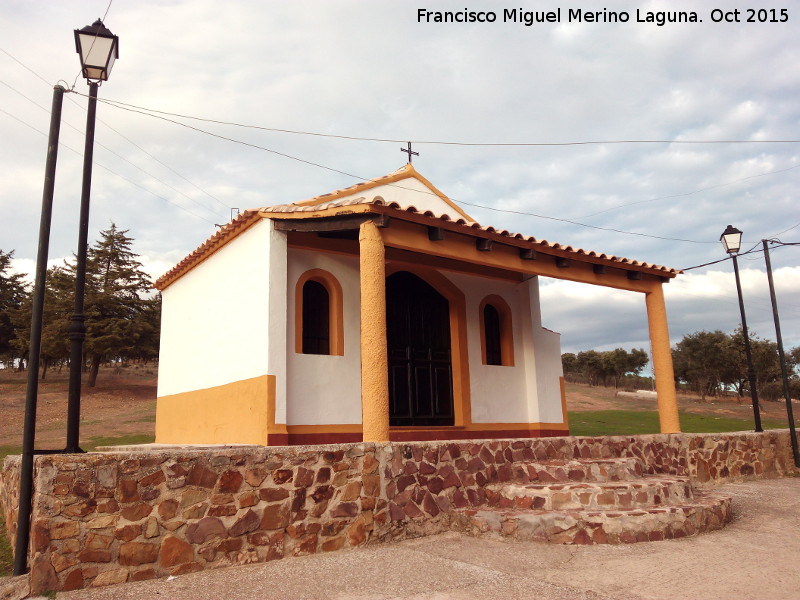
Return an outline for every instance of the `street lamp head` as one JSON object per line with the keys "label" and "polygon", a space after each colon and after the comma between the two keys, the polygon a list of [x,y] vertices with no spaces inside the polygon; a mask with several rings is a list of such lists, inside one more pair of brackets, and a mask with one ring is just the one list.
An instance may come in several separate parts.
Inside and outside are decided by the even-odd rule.
{"label": "street lamp head", "polygon": [[720,239],[726,252],[729,254],[735,254],[739,252],[741,245],[742,231],[739,230],[731,225],[728,225],[725,231],[721,234]]}
{"label": "street lamp head", "polygon": [[94,23],[74,32],[76,45],[76,49],[80,56],[83,75],[87,80],[107,80],[115,60],[118,56],[118,37],[106,28],[99,18]]}

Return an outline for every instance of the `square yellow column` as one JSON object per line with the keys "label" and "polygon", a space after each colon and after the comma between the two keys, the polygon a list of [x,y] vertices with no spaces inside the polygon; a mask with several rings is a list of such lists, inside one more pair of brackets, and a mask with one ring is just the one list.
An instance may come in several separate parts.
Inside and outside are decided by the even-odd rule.
{"label": "square yellow column", "polygon": [[680,427],[676,393],[674,371],[671,352],[665,304],[662,285],[659,283],[654,285],[652,291],[646,293],[646,304],[651,345],[661,433],[677,433],[681,431]]}

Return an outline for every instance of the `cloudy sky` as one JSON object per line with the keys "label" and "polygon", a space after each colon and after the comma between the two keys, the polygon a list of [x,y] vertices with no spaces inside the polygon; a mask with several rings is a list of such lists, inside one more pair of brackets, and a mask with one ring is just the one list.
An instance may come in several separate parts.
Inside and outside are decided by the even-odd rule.
{"label": "cloudy sky", "polygon": [[[81,77],[72,32],[106,14],[105,25],[120,37],[120,57],[99,98],[146,109],[99,104],[89,239],[112,222],[129,231],[148,270],[157,278],[229,219],[232,210],[301,200],[391,172],[406,162],[398,142],[364,141],[282,132],[275,129],[353,137],[414,141],[416,168],[481,223],[559,242],[681,269],[724,258],[718,238],[728,223],[744,231],[745,250],[769,238],[800,242],[797,190],[800,179],[800,1],[784,0],[786,22],[780,12],[755,14],[778,22],[747,22],[749,4],[727,0],[562,2],[556,0],[443,2],[189,0],[1,0],[0,15],[0,250],[15,250],[17,269],[31,270],[35,261],[52,88],[58,81],[76,92],[65,95],[50,254],[53,261],[71,254],[76,246],[87,85]],[[544,325],[561,332],[563,351],[648,346],[644,299],[639,295],[543,279]],[[665,286],[672,339],[699,329],[733,331],[740,322],[731,262],[689,271]],[[772,252],[785,343],[800,345],[800,246],[782,246]],[[759,336],[775,338],[762,253],[740,258],[749,325]],[[419,10],[462,11],[494,11],[495,23],[420,23]],[[553,12],[561,7],[560,22],[526,24],[504,20],[504,10]],[[695,12],[698,23],[649,23],[636,20],[662,10]],[[570,19],[569,8],[607,8],[594,23]],[[170,115],[182,115],[257,127],[235,126]],[[629,21],[611,23],[613,10]]]}

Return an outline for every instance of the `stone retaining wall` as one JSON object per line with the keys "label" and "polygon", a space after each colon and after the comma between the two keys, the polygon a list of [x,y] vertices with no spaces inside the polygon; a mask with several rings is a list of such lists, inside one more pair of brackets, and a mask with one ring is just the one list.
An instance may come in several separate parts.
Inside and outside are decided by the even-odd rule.
{"label": "stone retaining wall", "polygon": [[[452,510],[484,505],[488,483],[541,480],[535,462],[584,458],[640,457],[651,474],[689,475],[701,485],[739,478],[777,476],[794,473],[788,431],[763,432],[707,435],[683,434],[592,438],[557,438],[362,444],[304,447],[249,447],[186,449],[156,449],[143,452],[92,453],[83,455],[47,455],[37,457],[30,547],[31,593],[73,589],[176,575],[209,568],[256,562],[359,546],[367,543],[437,533],[451,528]],[[0,481],[0,500],[13,545],[18,499],[19,457],[8,457]]]}

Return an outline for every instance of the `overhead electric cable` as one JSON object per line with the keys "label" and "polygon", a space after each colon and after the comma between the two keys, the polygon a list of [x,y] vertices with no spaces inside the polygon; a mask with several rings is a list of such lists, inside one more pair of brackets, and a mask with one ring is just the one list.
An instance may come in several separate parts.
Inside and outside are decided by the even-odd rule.
{"label": "overhead electric cable", "polygon": [[731,260],[731,256],[726,256],[726,257],[713,261],[689,267],[679,269],[684,272],[716,264]]}
{"label": "overhead electric cable", "polygon": [[[110,0],[103,17],[98,20],[102,23],[105,21],[112,4],[113,0]],[[95,34],[88,52],[87,55],[90,55],[95,42],[98,36],[99,36],[100,30],[98,29]],[[84,70],[80,69],[74,80],[70,89],[70,90],[74,90],[76,84],[78,79]],[[99,85],[103,84],[101,80],[98,84]]]}
{"label": "overhead electric cable", "polygon": [[[536,147],[596,145],[613,144],[746,144],[788,143],[800,143],[800,139],[774,140],[669,140],[663,139],[641,140],[630,139],[618,140],[598,140],[563,142],[466,142],[431,140],[412,140],[411,144],[418,144],[480,147]],[[270,127],[226,121],[158,110],[127,103],[110,99],[98,99],[98,101],[118,106],[156,114],[217,124],[237,127],[282,133],[358,141],[365,141],[387,143],[408,143],[408,139],[381,138],[341,135]]]}
{"label": "overhead electric cable", "polygon": [[[96,161],[92,163],[136,187],[166,202],[175,206],[180,209],[197,218],[214,225],[214,222],[158,194],[127,178],[106,166]],[[13,119],[45,137],[49,137],[47,133],[41,131],[0,107],[0,111]],[[60,141],[59,146],[63,147],[79,156],[83,154]]]}
{"label": "overhead electric cable", "polygon": [[[267,152],[292,160],[344,175],[348,177],[363,181],[369,181],[369,179],[331,167],[252,143],[215,133],[163,116],[111,104],[120,109],[166,121],[182,127],[220,139]],[[629,235],[672,241],[677,241],[700,244],[715,243],[677,238],[673,238],[637,232],[632,232],[586,224],[567,219],[547,216],[538,214],[490,207],[458,200],[451,197],[452,200],[457,201],[461,204],[489,210],[519,214],[550,220],[567,223],[578,226]],[[389,186],[435,196],[433,192],[404,187],[390,182]]]}
{"label": "overhead electric cable", "polygon": [[[210,198],[229,210],[231,207],[204,189],[199,186],[165,163],[143,148],[102,119],[98,118],[98,121],[149,157],[157,162]],[[51,83],[1,47],[1,51],[44,83],[49,87],[52,87]],[[68,91],[88,98],[88,95],[77,92],[74,88],[76,83],[73,83],[72,88]],[[82,110],[85,111],[86,107],[79,104],[67,96],[67,99]],[[157,180],[156,176],[149,175]],[[109,2],[109,9],[111,4]]]}
{"label": "overhead electric cable", "polygon": [[[756,256],[750,258],[746,255],[752,254],[756,255],[763,254],[762,242],[758,242],[747,251],[739,253],[738,256],[742,257],[746,260],[761,260],[761,258]],[[684,272],[709,266],[731,260],[732,256],[727,256],[721,259],[681,269]],[[689,285],[685,280],[677,279],[670,283],[676,284],[685,292],[698,297],[707,297],[707,295],[691,291],[687,286]],[[771,309],[771,303],[765,300],[758,298],[748,298],[748,304],[753,304],[757,306],[762,310]],[[794,303],[782,301],[782,308],[800,314],[800,306]],[[784,246],[793,246],[800,245],[800,242],[782,242],[778,240],[767,240],[778,246],[777,250]],[[726,301],[732,304],[738,304],[738,299],[733,296],[728,296]]]}
{"label": "overhead electric cable", "polygon": [[732,185],[752,179],[766,176],[781,173],[800,168],[800,164],[791,167],[762,173],[714,185],[689,192],[675,194],[620,204],[603,210],[575,217],[579,219],[590,217],[635,205],[668,199],[686,197],[699,193]]}
{"label": "overhead electric cable", "polygon": [[[761,242],[758,242],[747,251],[738,253],[737,256],[745,258],[745,260],[759,260],[755,257],[748,259],[748,255],[752,254],[756,255],[764,253]],[[721,263],[733,259],[730,255],[723,258],[713,261],[689,267],[682,268],[680,270],[685,272]],[[800,242],[781,242],[778,240],[768,240],[779,247],[774,250],[778,250],[784,246],[793,246],[800,245]]]}
{"label": "overhead electric cable", "polygon": [[[159,115],[165,115],[226,125],[286,133],[343,139],[384,142],[406,142],[407,140],[384,138],[370,138],[298,131],[240,124],[156,110],[108,99],[99,99],[111,106],[163,120],[214,137],[268,152],[303,163],[361,180],[370,180],[338,169],[303,159],[265,147],[200,129]],[[619,140],[548,143],[474,143],[419,140],[413,143],[470,146],[571,146],[576,145],[644,143],[711,144],[742,143],[798,143],[800,140]],[[582,223],[574,220],[547,216],[534,213],[495,208],[461,201],[466,205],[489,210],[529,216],[568,223],[573,225],[617,233],[666,240],[701,244],[706,243],[716,243],[653,235],[639,232],[632,232]],[[0,47],[3,52],[44,81],[41,77]],[[404,188],[396,184],[388,184],[394,187]],[[79,95],[88,95],[71,90]],[[159,160],[148,153],[153,159]],[[132,141],[124,138],[135,145]],[[140,150],[145,151],[137,145]]]}
{"label": "overhead electric cable", "polygon": [[[778,233],[771,236],[770,237],[770,238],[774,238],[780,235],[798,227],[800,227],[800,223],[796,223],[796,224]],[[792,245],[794,244],[789,244]]]}
{"label": "overhead electric cable", "polygon": [[52,84],[19,60],[15,57],[2,48],[0,46],[0,52],[2,52],[36,77],[42,81],[49,86],[52,86]]}
{"label": "overhead electric cable", "polygon": [[553,217],[527,212],[496,208],[467,202],[465,201],[458,201],[461,204],[494,211],[511,213],[567,223],[583,227],[618,233],[671,241],[678,241],[699,244],[708,244],[717,242],[698,241],[680,238],[673,238],[638,232],[632,232],[587,224],[563,218]]}
{"label": "overhead electric cable", "polygon": [[[158,118],[163,115],[237,127],[293,134],[363,141],[407,143],[407,140],[347,136],[256,126],[157,110],[108,99],[101,99],[101,101],[121,109]],[[473,143],[430,141],[416,141],[411,143],[478,146],[562,146],[613,143],[689,143],[693,144],[712,143],[798,143],[800,140],[715,140],[711,141],[663,140],[614,140],[605,142],[600,141],[553,143]],[[561,221],[585,227],[673,241],[682,241],[694,243],[714,243],[676,238],[669,238],[590,225],[567,219],[561,219],[525,212],[507,210],[460,202],[467,205],[501,212],[505,212]],[[576,219],[611,211],[621,207],[664,199],[687,196],[732,184],[749,179],[783,172],[800,167],[796,165],[787,169],[764,173],[689,192],[639,201],[614,207],[579,217]],[[163,119],[173,123],[226,140],[241,143],[290,158],[352,177],[353,175],[315,163],[275,151],[265,147],[240,141],[204,130],[170,119]]]}
{"label": "overhead electric cable", "polygon": [[[146,175],[152,178],[171,190],[187,199],[199,207],[210,212],[216,216],[220,214],[207,206],[197,201],[185,193],[147,171],[100,142],[94,142],[99,146],[135,168]],[[0,84],[4,85],[28,101],[49,114],[49,109],[39,104],[35,101],[17,90],[4,81],[0,80]],[[67,121],[62,121],[68,126],[83,136],[84,131],[73,125]]]}
{"label": "overhead electric cable", "polygon": [[[675,290],[676,293],[701,298],[708,299],[712,297],[728,304],[738,306],[738,298],[736,295],[726,292],[719,294],[709,294],[696,291],[696,289],[691,287],[689,283],[684,280],[674,279],[665,290],[667,294],[671,293],[670,290]],[[748,306],[754,306],[757,311],[764,312],[771,311],[771,304],[769,300],[762,300],[758,298],[748,297],[747,302]],[[800,307],[782,302],[780,307],[792,313],[800,313]],[[675,299],[670,299],[671,303]]]}
{"label": "overhead electric cable", "polygon": [[[732,259],[732,255],[728,255],[721,259],[699,265],[694,266],[681,269],[683,271],[691,270],[711,265],[720,263]],[[758,242],[746,251],[737,253],[737,257],[743,257],[752,253],[756,253],[763,252],[763,249],[761,249],[761,244],[762,243]],[[718,243],[716,242],[709,242],[712,243]]]}

